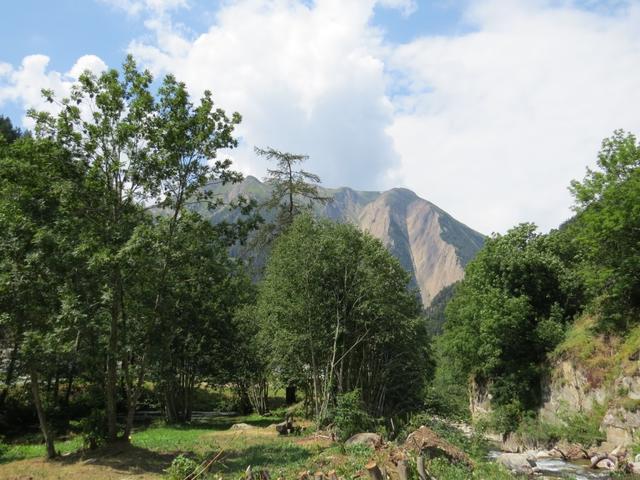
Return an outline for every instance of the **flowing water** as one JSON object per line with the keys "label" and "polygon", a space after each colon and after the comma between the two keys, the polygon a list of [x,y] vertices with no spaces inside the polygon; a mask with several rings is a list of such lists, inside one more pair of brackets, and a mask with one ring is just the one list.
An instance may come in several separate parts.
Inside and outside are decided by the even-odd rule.
{"label": "flowing water", "polygon": [[[593,470],[589,468],[589,462],[578,463],[568,462],[561,459],[550,458],[536,460],[538,469],[542,476],[548,478],[563,478],[579,480],[611,480],[611,472],[604,470]],[[492,451],[489,456],[494,461],[502,452],[496,451]]]}

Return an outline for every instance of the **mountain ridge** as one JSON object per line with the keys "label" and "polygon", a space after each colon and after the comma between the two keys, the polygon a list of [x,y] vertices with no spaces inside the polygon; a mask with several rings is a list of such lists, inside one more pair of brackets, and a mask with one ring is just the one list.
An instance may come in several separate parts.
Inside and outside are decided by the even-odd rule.
{"label": "mountain ridge", "polygon": [[[326,205],[315,205],[314,210],[317,215],[336,221],[351,223],[381,240],[411,275],[412,285],[418,289],[424,305],[428,306],[436,295],[446,287],[462,279],[464,275],[464,268],[482,246],[485,236],[458,221],[441,208],[406,188],[398,187],[383,191],[360,191],[344,186],[336,188],[319,187],[320,194],[332,198]],[[262,203],[270,196],[270,185],[252,176],[248,176],[238,184],[207,187],[228,202],[242,195]],[[210,217],[213,222],[222,220],[229,212],[216,211]]]}

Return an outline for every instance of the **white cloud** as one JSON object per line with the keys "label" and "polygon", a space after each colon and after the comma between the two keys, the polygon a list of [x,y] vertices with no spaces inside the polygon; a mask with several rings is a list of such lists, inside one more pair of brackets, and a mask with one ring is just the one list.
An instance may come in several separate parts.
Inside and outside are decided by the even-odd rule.
{"label": "white cloud", "polygon": [[[380,186],[379,178],[386,168],[398,160],[385,129],[391,123],[393,110],[385,94],[387,88],[383,57],[383,40],[381,32],[369,25],[375,1],[358,1],[322,0],[311,6],[288,0],[259,1],[247,0],[229,4],[219,10],[215,24],[205,33],[189,42],[164,21],[152,25],[157,38],[153,44],[134,42],[129,49],[156,72],[173,72],[198,95],[205,89],[210,89],[227,110],[239,110],[245,118],[239,131],[246,143],[235,155],[244,171],[262,176],[266,165],[252,154],[253,145],[268,146],[311,155],[308,169],[317,172],[329,186],[348,183],[356,187],[369,188]],[[397,7],[405,8],[410,2],[395,2]]]}
{"label": "white cloud", "polygon": [[[242,0],[222,3],[209,30],[195,38],[172,24],[168,10],[188,6],[184,0],[103,0],[132,14],[144,13],[154,40],[133,40],[129,50],[157,73],[172,72],[197,95],[210,88],[223,109],[240,111],[245,118],[238,131],[243,145],[232,154],[242,170],[262,177],[266,165],[251,152],[255,144],[312,155],[308,169],[320,174],[328,186],[348,185],[367,189],[406,186],[453,214],[456,218],[483,232],[503,231],[517,222],[531,220],[548,229],[570,216],[569,180],[582,177],[586,165],[594,162],[601,139],[620,127],[639,133],[640,77],[640,7],[638,2],[598,2],[566,0],[480,0],[467,3],[463,13],[465,33],[449,36],[426,35],[404,45],[395,45],[370,23],[376,7],[395,8],[409,16],[418,3],[412,0],[319,0],[315,2],[288,0]],[[25,58],[19,68],[0,63],[0,103],[10,99],[41,109],[40,90],[43,86],[64,93],[85,65],[97,70],[105,66],[97,57],[84,57],[65,74],[47,70],[48,57],[36,55]]]}
{"label": "white cloud", "polygon": [[155,14],[160,14],[170,10],[187,7],[188,3],[187,0],[99,0],[100,2],[124,11],[129,15],[134,16],[146,11],[150,11]]}
{"label": "white cloud", "polygon": [[502,231],[519,221],[535,221],[545,229],[553,227],[569,217],[571,200],[567,188],[571,178],[582,178],[587,164],[594,163],[601,139],[618,127],[640,132],[640,120],[636,106],[640,104],[640,13],[637,4],[606,16],[569,6],[553,7],[544,2],[487,1],[474,3],[466,14],[474,31],[457,37],[423,37],[400,47],[391,55],[390,64],[403,79],[407,93],[394,101],[397,109],[393,124],[388,130],[401,157],[401,167],[389,173],[390,183],[402,183],[446,209],[463,221],[485,232]]}
{"label": "white cloud", "polygon": [[[0,65],[0,105],[7,101],[20,102],[24,107],[25,111],[32,108],[42,111],[55,111],[56,106],[47,102],[42,96],[41,89],[51,89],[58,98],[68,96],[72,85],[85,70],[89,70],[95,73],[101,72],[107,68],[106,64],[99,58],[93,55],[87,55],[80,57],[68,72],[63,74],[55,71],[46,71],[50,58],[44,55],[30,55],[24,58],[19,68],[15,69],[5,64]],[[22,124],[29,128],[34,127],[30,120],[25,117]]]}

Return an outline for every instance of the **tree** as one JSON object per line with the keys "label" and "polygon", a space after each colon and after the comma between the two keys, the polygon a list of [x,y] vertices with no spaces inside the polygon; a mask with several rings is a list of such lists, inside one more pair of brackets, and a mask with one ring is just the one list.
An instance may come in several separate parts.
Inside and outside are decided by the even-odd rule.
{"label": "tree", "polygon": [[[250,300],[252,287],[239,262],[228,257],[228,246],[216,232],[216,228],[196,214],[184,212],[173,233],[174,244],[168,256],[164,255],[162,247],[172,226],[170,218],[160,218],[146,226],[138,228],[124,253],[128,259],[126,272],[135,280],[127,295],[132,314],[150,318],[149,328],[139,332],[134,340],[142,345],[151,337],[148,362],[153,366],[151,376],[164,404],[167,420],[172,423],[189,421],[191,416],[193,394],[199,383],[205,380],[226,382],[231,365],[238,348],[234,342],[233,317],[237,308]],[[155,289],[156,280],[165,269],[161,307],[156,309],[155,298],[149,298],[146,293]]]}
{"label": "tree", "polygon": [[338,394],[361,388],[363,401],[370,413],[378,415],[405,411],[415,406],[428,371],[428,342],[424,320],[420,316],[420,304],[415,293],[407,289],[408,275],[379,241],[351,226],[316,220],[301,214],[277,240],[267,266],[264,280],[259,289],[258,308],[264,331],[270,342],[273,371],[279,372],[284,379],[295,379],[304,389],[315,417],[319,422],[325,421]]}
{"label": "tree", "polygon": [[268,210],[273,210],[277,213],[275,220],[271,227],[271,238],[275,237],[292,223],[296,215],[310,208],[315,203],[326,204],[331,198],[323,196],[319,193],[318,186],[320,179],[318,175],[302,170],[296,170],[295,166],[307,160],[309,156],[282,152],[272,148],[263,149],[256,147],[254,152],[270,161],[276,161],[276,169],[267,169],[268,175],[265,180],[272,188],[270,197],[263,206]]}
{"label": "tree", "polygon": [[494,406],[514,409],[519,412],[535,408],[540,400],[539,390],[541,369],[547,354],[561,341],[565,326],[578,311],[580,290],[573,281],[575,276],[555,251],[555,243],[551,237],[536,233],[534,224],[522,224],[501,235],[495,235],[487,240],[484,247],[466,269],[465,278],[456,289],[455,293],[446,310],[446,321],[440,343],[441,355],[448,361],[440,367],[452,372],[450,377],[466,383],[470,379],[481,384],[488,384],[492,394]]}
{"label": "tree", "polygon": [[[88,72],[81,75],[70,96],[59,103],[60,113],[55,116],[42,112],[29,112],[36,122],[36,135],[53,140],[87,168],[85,200],[91,221],[82,234],[83,250],[91,252],[87,263],[104,288],[99,297],[103,312],[108,312],[105,392],[109,441],[117,441],[117,379],[123,375],[129,412],[124,439],[128,439],[131,419],[144,378],[150,345],[148,339],[141,344],[130,343],[158,323],[165,293],[170,257],[181,218],[190,202],[212,200],[198,195],[199,189],[210,181],[238,181],[242,176],[230,170],[230,160],[215,160],[217,149],[234,147],[236,143],[231,134],[240,117],[236,113],[229,119],[222,110],[215,108],[209,91],[205,93],[198,106],[192,106],[184,85],[169,76],[164,79],[155,99],[151,89],[153,79],[148,71],[140,72],[132,58],[128,57],[120,74],[117,70],[109,70],[97,76]],[[155,300],[146,315],[132,315],[128,312],[127,291],[131,284],[124,272],[125,250],[137,227],[148,221],[149,204],[169,215],[167,234],[160,244],[160,268],[147,293]],[[45,96],[53,103],[53,93],[45,91]]]}
{"label": "tree", "polygon": [[604,140],[598,158],[596,171],[589,169],[582,182],[573,180],[570,189],[575,199],[576,219],[571,226],[572,232],[588,260],[582,263],[582,274],[589,287],[593,297],[597,297],[602,307],[602,326],[605,330],[629,328],[631,321],[640,309],[640,239],[640,144],[634,135],[618,129],[612,137]]}
{"label": "tree", "polygon": [[4,379],[5,386],[0,396],[1,409],[8,389],[19,373],[28,376],[33,400],[49,459],[56,455],[53,434],[47,414],[46,402],[40,387],[41,379],[57,374],[57,369],[73,342],[78,319],[68,307],[73,295],[69,295],[73,274],[73,259],[75,248],[75,210],[78,181],[82,176],[82,166],[77,164],[60,148],[48,141],[37,141],[27,137],[15,142],[0,152],[0,274],[0,308],[2,320],[2,334],[0,341],[11,349]]}
{"label": "tree", "polygon": [[18,127],[14,127],[9,117],[4,116],[0,114],[0,144],[5,143],[9,144],[13,142],[22,136],[22,132]]}

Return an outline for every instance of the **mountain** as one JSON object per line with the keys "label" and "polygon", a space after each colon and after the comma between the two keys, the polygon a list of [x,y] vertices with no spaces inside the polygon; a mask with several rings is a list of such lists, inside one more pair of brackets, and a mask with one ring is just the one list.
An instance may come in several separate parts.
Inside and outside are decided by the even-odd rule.
{"label": "mountain", "polygon": [[[316,213],[336,221],[351,223],[379,238],[412,276],[412,283],[419,289],[424,305],[428,305],[441,290],[461,279],[466,265],[483,245],[484,236],[456,220],[444,211],[430,202],[419,197],[412,191],[402,188],[395,188],[384,192],[358,191],[346,187],[335,189],[320,188],[321,194],[333,200],[326,205],[316,207]],[[233,185],[210,187],[227,201],[242,195],[262,202],[270,196],[270,186],[249,175],[243,182]],[[229,217],[229,211],[216,211],[210,216],[213,222]]]}

